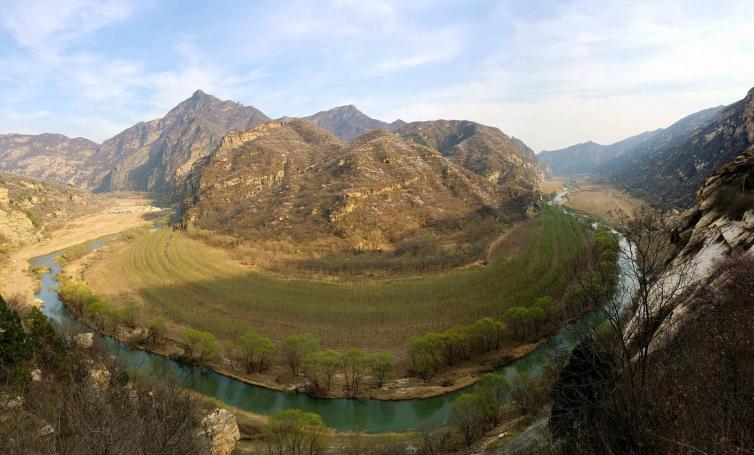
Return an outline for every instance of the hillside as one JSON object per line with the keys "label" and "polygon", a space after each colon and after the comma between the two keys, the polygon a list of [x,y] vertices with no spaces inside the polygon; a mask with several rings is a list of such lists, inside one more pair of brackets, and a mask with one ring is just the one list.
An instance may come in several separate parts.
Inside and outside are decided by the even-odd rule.
{"label": "hillside", "polygon": [[45,180],[78,185],[83,185],[87,177],[100,167],[94,158],[98,144],[83,138],[71,138],[58,134],[25,135],[21,134],[0,135],[0,171]]}
{"label": "hillside", "polygon": [[229,101],[222,101],[199,90],[173,109],[163,118],[135,125],[103,143],[96,153],[96,158],[109,165],[105,174],[95,174],[89,184],[98,191],[134,190],[143,191],[163,191],[171,188],[187,173],[194,162],[210,153],[219,143],[221,138],[230,131],[242,131],[269,118],[256,108]]}
{"label": "hillside", "polygon": [[543,151],[537,155],[538,160],[548,167],[552,174],[559,176],[584,175],[590,174],[600,165],[622,154],[638,144],[647,140],[659,132],[659,130],[646,132],[627,138],[609,145],[600,144],[590,141],[578,144],[561,149],[548,151]]}
{"label": "hillside", "polygon": [[319,127],[329,131],[342,140],[348,142],[370,131],[381,129],[383,130],[394,131],[406,124],[401,120],[397,120],[392,123],[387,123],[370,117],[361,112],[355,105],[346,105],[320,112],[304,118]]}
{"label": "hillside", "polygon": [[269,118],[256,108],[229,101],[222,101],[199,90],[190,98],[182,102],[162,118],[139,123],[100,144],[81,138],[71,139],[62,135],[52,134],[30,135],[0,135],[0,170],[29,177],[70,184],[100,192],[115,191],[170,191],[188,171],[193,163],[216,148],[221,138],[230,131],[242,131]]}
{"label": "hillside", "polygon": [[0,178],[0,263],[3,255],[20,246],[33,243],[43,238],[46,232],[60,226],[71,218],[90,211],[97,206],[96,200],[86,192],[67,185],[55,184],[4,174]]}
{"label": "hillside", "polygon": [[[717,107],[704,110],[683,118],[669,127],[659,131],[647,140],[633,147],[617,157],[596,168],[595,173],[605,176],[611,183],[636,195],[661,205],[689,207],[692,203],[694,191],[716,168],[733,156],[738,147],[731,147],[734,143],[710,142],[704,137],[717,129],[738,128],[723,118],[737,117],[730,109],[737,109],[738,103],[727,108]],[[732,119],[734,123],[743,119]]]}
{"label": "hillside", "polygon": [[[214,153],[195,167],[186,183],[183,222],[187,226],[258,241],[290,243],[299,251],[329,255],[355,250],[397,253],[422,251],[440,255],[472,250],[479,254],[498,220],[518,219],[524,214],[519,201],[511,197],[511,188],[464,169],[435,149],[405,139],[394,133],[379,131],[368,133],[350,144],[344,144],[330,133],[303,119],[287,122],[269,122],[242,133],[228,135]],[[538,193],[532,192],[527,199],[536,200]]]}
{"label": "hillside", "polygon": [[520,209],[525,211],[538,202],[539,194],[536,189],[543,174],[534,152],[521,141],[506,135],[499,129],[464,120],[438,120],[432,121],[410,123],[399,129],[398,134],[419,144],[434,148],[453,163],[505,188],[512,199],[518,203]]}

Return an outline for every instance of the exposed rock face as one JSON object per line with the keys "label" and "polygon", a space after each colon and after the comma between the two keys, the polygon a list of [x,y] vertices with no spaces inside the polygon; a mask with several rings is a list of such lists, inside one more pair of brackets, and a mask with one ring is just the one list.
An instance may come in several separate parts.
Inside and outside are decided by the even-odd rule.
{"label": "exposed rock face", "polygon": [[538,160],[550,169],[554,175],[561,176],[584,175],[590,174],[600,165],[622,154],[638,144],[647,140],[660,131],[651,131],[630,137],[609,145],[604,145],[589,141],[562,149],[549,151],[543,151],[537,155]]}
{"label": "exposed rock face", "polygon": [[687,117],[597,168],[596,172],[607,177],[611,183],[636,195],[663,206],[687,208],[694,204],[694,192],[716,169],[747,148],[740,141],[751,134],[751,104],[752,92],[747,99],[725,108],[719,107],[708,109]]}
{"label": "exposed rock face", "polygon": [[135,125],[103,143],[96,153],[96,159],[107,164],[105,175],[95,174],[89,184],[99,191],[127,190],[160,191],[172,189],[180,178],[187,174],[194,162],[207,155],[218,146],[222,137],[230,131],[242,131],[269,118],[256,108],[228,101],[222,101],[201,91],[197,91],[187,100],[181,103],[161,119]]}
{"label": "exposed rock face", "polygon": [[407,124],[398,131],[401,136],[417,143],[439,150],[444,156],[457,165],[467,169],[505,188],[512,199],[517,202],[522,210],[526,210],[539,201],[540,197],[537,188],[544,174],[533,151],[520,140],[507,136],[498,129],[473,122],[457,120],[438,120],[425,122],[415,122]]}
{"label": "exposed rock face", "polygon": [[[683,214],[679,238],[683,247],[674,261],[676,271],[682,268],[680,264],[689,260],[693,265],[689,282],[714,286],[716,277],[711,275],[718,260],[734,252],[754,254],[754,148],[750,147],[747,151],[731,160],[705,181],[697,193],[697,205]],[[658,330],[662,333],[672,333],[678,322],[683,320],[684,316],[694,309],[695,300],[693,293],[678,299],[672,311],[664,320]],[[668,283],[672,283],[679,278],[673,272],[661,278]]]}
{"label": "exposed rock face", "polygon": [[93,345],[93,333],[81,333],[74,336],[73,339],[76,344],[79,348],[86,349],[90,349]]}
{"label": "exposed rock face", "polygon": [[98,168],[99,164],[93,158],[98,146],[96,143],[82,138],[69,138],[63,135],[57,134],[25,135],[19,134],[0,135],[0,171],[23,175],[29,177],[50,181],[73,184],[78,186],[84,185],[88,176]]}
{"label": "exposed rock face", "polygon": [[383,130],[394,131],[406,124],[402,120],[398,120],[390,124],[367,116],[357,109],[354,105],[337,107],[329,110],[319,112],[311,116],[305,118],[321,128],[328,130],[344,141],[348,142],[368,132],[381,129]]}
{"label": "exposed rock face", "polygon": [[[522,177],[513,171],[513,163],[504,177],[485,178],[466,169],[434,148],[418,144],[386,131],[372,131],[346,146],[328,132],[303,119],[289,122],[271,122],[259,125],[244,133],[228,135],[214,153],[196,166],[186,183],[183,219],[186,224],[248,238],[289,238],[306,245],[312,245],[322,238],[340,242],[343,248],[390,249],[392,244],[419,231],[443,228],[446,232],[462,228],[465,219],[479,212],[497,213],[502,218],[522,217],[520,202],[511,196],[512,188],[499,183]],[[514,162],[525,166],[532,165],[528,160],[516,157]],[[515,187],[515,192],[524,193],[524,188]]]}
{"label": "exposed rock face", "polygon": [[208,442],[210,455],[230,455],[235,447],[240,437],[240,432],[237,423],[237,417],[225,409],[216,409],[202,419],[202,425],[205,430],[203,434]]}

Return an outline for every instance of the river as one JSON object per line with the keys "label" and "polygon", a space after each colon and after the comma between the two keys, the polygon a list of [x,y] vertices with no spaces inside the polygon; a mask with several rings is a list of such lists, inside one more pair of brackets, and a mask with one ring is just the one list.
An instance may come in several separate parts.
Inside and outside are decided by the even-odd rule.
{"label": "river", "polygon": [[[174,374],[183,386],[219,400],[231,406],[258,414],[271,415],[286,408],[296,408],[319,414],[326,425],[339,431],[359,430],[371,433],[393,432],[438,427],[448,422],[453,401],[461,394],[473,391],[475,386],[432,398],[389,401],[366,399],[319,399],[303,394],[287,393],[245,383],[225,376],[206,368],[184,364],[162,356],[135,349],[131,349],[112,338],[96,334],[110,352],[125,363],[147,371],[155,371],[162,375]],[[44,302],[43,311],[55,324],[64,329],[91,332],[89,328],[75,318],[59,298],[57,277],[61,268],[55,261],[63,252],[58,251],[31,259],[31,265],[44,265],[50,270],[41,275],[41,285],[37,297]],[[599,322],[600,313],[596,311],[585,316],[582,320],[561,329],[537,350],[523,358],[501,367],[497,371],[509,377],[519,371],[525,370],[532,374],[537,374],[547,354],[557,350],[570,348],[575,344],[573,324],[594,324]],[[619,261],[620,275],[623,286],[630,286],[627,271],[628,261],[622,257]],[[101,247],[108,239],[89,242],[89,248],[94,249]],[[620,240],[625,246],[625,238]]]}

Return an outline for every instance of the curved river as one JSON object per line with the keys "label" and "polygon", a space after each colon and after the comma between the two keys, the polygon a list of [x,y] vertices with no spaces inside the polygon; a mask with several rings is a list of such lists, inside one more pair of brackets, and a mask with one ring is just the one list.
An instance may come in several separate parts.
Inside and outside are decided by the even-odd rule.
{"label": "curved river", "polygon": [[[461,394],[474,390],[475,386],[432,398],[389,401],[366,399],[317,399],[304,394],[286,393],[248,384],[228,377],[205,368],[183,364],[162,356],[135,349],[131,349],[112,338],[95,334],[102,340],[108,350],[126,363],[147,371],[157,371],[161,375],[173,373],[184,387],[220,400],[229,405],[258,414],[271,415],[286,408],[296,408],[319,414],[328,426],[340,431],[359,430],[371,433],[394,432],[435,427],[448,423],[452,402]],[[76,319],[58,297],[58,283],[56,279],[61,267],[54,261],[63,253],[59,251],[30,260],[32,265],[45,265],[50,271],[41,275],[41,287],[37,295],[44,303],[43,312],[60,327],[74,331],[92,331]],[[537,374],[546,355],[555,350],[566,349],[574,345],[572,325],[560,330],[536,351],[525,357],[501,367],[496,371],[509,376],[520,370],[526,370],[531,374]],[[593,312],[574,324],[594,324],[599,322],[599,312]],[[624,271],[629,264],[622,258],[619,262],[623,284],[630,285]],[[108,239],[89,242],[89,247],[96,250]]]}

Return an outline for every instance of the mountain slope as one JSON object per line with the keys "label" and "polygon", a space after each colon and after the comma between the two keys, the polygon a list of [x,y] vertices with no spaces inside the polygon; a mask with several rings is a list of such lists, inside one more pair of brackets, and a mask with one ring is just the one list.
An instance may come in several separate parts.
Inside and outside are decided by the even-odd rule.
{"label": "mountain slope", "polygon": [[668,207],[690,207],[694,202],[694,192],[717,168],[751,146],[754,129],[754,89],[742,100],[727,107],[712,108],[686,117],[657,135],[597,169],[602,174],[613,184],[657,204]]}
{"label": "mountain slope", "polygon": [[187,182],[183,219],[185,225],[257,240],[291,239],[299,249],[315,250],[320,247],[336,251],[348,251],[352,249],[393,250],[400,242],[428,234],[450,241],[463,236],[469,220],[476,221],[485,214],[506,218],[520,217],[521,213],[511,199],[506,188],[456,165],[435,149],[417,144],[387,131],[372,131],[346,146],[330,133],[303,119],[287,122],[267,122],[242,133],[228,134],[217,151],[195,166]]}
{"label": "mountain slope", "polygon": [[317,113],[304,119],[311,121],[315,125],[331,132],[344,141],[348,142],[370,131],[381,129],[392,131],[396,130],[406,124],[401,120],[397,120],[390,124],[370,117],[364,114],[353,105],[347,105],[338,107]]}
{"label": "mountain slope", "polygon": [[548,167],[554,175],[562,176],[590,174],[600,165],[622,154],[633,147],[657,134],[658,130],[643,133],[630,137],[609,145],[604,145],[589,141],[562,149],[547,151],[543,151],[537,155],[538,160]]}
{"label": "mountain slope", "polygon": [[533,151],[520,140],[507,136],[498,129],[473,122],[457,120],[438,120],[433,121],[409,123],[398,130],[398,134],[419,144],[437,149],[452,162],[481,176],[488,180],[506,188],[510,196],[519,202],[522,211],[538,202],[539,195],[536,189],[543,173]]}
{"label": "mountain slope", "polygon": [[19,134],[0,135],[0,171],[23,175],[33,178],[77,185],[83,184],[90,173],[97,169],[99,165],[93,157],[96,151],[98,144],[83,138],[69,138],[63,135],[57,134],[24,135]]}
{"label": "mountain slope", "polygon": [[221,138],[230,131],[242,131],[269,118],[256,108],[228,101],[222,101],[199,90],[173,109],[163,118],[135,125],[103,143],[95,155],[98,160],[109,165],[105,172],[93,175],[89,183],[98,191],[134,190],[145,191],[163,191],[171,189],[190,169],[194,162],[210,153],[219,143]]}

